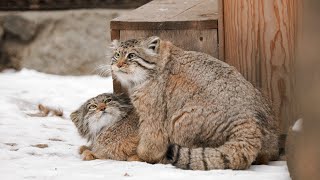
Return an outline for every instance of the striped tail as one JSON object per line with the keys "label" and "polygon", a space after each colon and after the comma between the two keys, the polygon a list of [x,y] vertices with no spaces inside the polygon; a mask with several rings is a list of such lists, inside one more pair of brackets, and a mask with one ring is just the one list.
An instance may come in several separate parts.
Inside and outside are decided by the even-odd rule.
{"label": "striped tail", "polygon": [[262,135],[260,128],[256,123],[257,122],[251,120],[241,124],[233,127],[229,134],[227,140],[221,145],[217,147],[202,147],[196,148],[182,147],[176,144],[173,144],[168,147],[165,160],[178,168],[196,170],[228,169],[233,169],[237,170],[249,168],[252,163],[257,159],[264,159],[271,160],[272,155],[277,154],[278,150],[277,146],[272,145],[272,140],[277,140],[276,136]]}
{"label": "striped tail", "polygon": [[190,149],[192,148],[182,147],[178,145],[170,145],[167,152],[166,157],[166,161],[177,167],[182,169],[199,170],[225,169],[245,169],[249,168],[251,164],[256,158],[258,153],[259,145],[254,148],[245,145],[240,143],[236,145],[237,144],[231,143],[227,143],[217,148],[203,147]]}

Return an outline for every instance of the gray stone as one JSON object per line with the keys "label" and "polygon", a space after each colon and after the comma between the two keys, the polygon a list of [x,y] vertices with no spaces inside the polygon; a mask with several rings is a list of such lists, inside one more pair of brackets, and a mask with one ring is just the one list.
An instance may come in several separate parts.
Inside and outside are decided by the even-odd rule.
{"label": "gray stone", "polygon": [[[67,11],[55,11],[43,12],[45,11],[19,12],[17,15],[32,21],[39,26],[37,32],[32,41],[27,43],[5,40],[4,47],[11,60],[15,65],[18,64],[20,68],[28,68],[47,73],[66,75],[76,75],[97,74],[100,72],[97,67],[101,65],[110,64],[111,59],[110,40],[110,20],[116,16],[129,10],[71,10]],[[5,13],[0,11],[0,16]]]}
{"label": "gray stone", "polygon": [[28,41],[32,39],[36,33],[37,29],[37,25],[33,22],[22,17],[18,15],[7,15],[9,16],[5,16],[3,20],[3,26],[5,31],[10,33],[18,37],[22,40],[24,41]]}

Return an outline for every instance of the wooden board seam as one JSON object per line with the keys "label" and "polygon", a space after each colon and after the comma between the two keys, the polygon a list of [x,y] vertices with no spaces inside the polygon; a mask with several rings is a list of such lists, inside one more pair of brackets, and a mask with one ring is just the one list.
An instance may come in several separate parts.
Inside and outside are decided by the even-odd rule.
{"label": "wooden board seam", "polygon": [[129,30],[168,30],[189,29],[218,29],[218,21],[216,20],[206,20],[202,21],[178,21],[174,22],[170,21],[158,22],[131,22],[115,21],[111,21],[110,23],[110,27],[111,29],[115,29],[122,30],[122,29]]}

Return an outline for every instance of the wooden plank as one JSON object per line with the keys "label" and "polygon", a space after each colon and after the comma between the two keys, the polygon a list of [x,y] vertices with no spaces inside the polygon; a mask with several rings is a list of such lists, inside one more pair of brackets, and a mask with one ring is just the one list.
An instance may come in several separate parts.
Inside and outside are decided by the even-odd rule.
{"label": "wooden plank", "polygon": [[292,5],[292,0],[262,0],[258,1],[254,0],[244,0],[240,1],[228,0],[224,0],[224,12],[225,54],[225,61],[234,66],[251,82],[258,88],[259,88],[272,100],[274,109],[280,120],[282,132],[285,133],[292,121],[297,119],[297,114],[296,103],[294,97],[294,83],[295,81],[293,76],[295,55],[294,54],[296,42],[295,37],[296,36],[295,11],[296,6]]}
{"label": "wooden plank", "polygon": [[[114,76],[112,76],[113,80],[113,90],[115,94],[126,93],[126,92],[121,86],[120,82],[115,79]],[[119,40],[120,38],[120,30],[117,30],[111,29],[111,41],[115,40]]]}
{"label": "wooden plank", "polygon": [[[218,58],[219,53],[218,46],[218,36],[217,32],[218,24],[218,0],[195,0],[191,1],[185,0],[155,0],[141,7],[111,21],[110,25],[111,31],[111,39],[120,39],[121,41],[129,39],[156,35],[163,39],[172,41],[174,44],[187,50],[193,50],[207,53]],[[114,80],[114,92],[122,92],[124,91],[116,80]],[[182,37],[189,37],[187,38],[180,38]]]}
{"label": "wooden plank", "polygon": [[168,0],[154,0],[147,4],[138,8],[127,14],[123,16],[117,18],[114,20],[123,21],[129,21],[133,22],[146,21],[153,21],[157,22],[168,21],[177,15],[201,2],[202,0],[187,1],[181,0],[174,0],[176,1]]}
{"label": "wooden plank", "polygon": [[[189,14],[187,19],[181,14],[188,14],[187,10],[188,11],[193,9],[200,5],[201,6],[211,6],[213,8],[209,10],[215,13],[218,13],[218,9],[214,7],[217,3],[217,0],[194,0],[190,1],[182,0],[154,0],[126,14],[113,20],[120,21],[142,22],[146,21],[153,22],[174,21],[187,20],[194,20],[196,21],[218,19],[217,14],[212,14],[204,16],[200,16],[205,12],[199,11]],[[200,4],[204,3],[204,5]]]}
{"label": "wooden plank", "polygon": [[[145,37],[155,35],[165,40],[168,40],[172,42],[179,47],[183,48],[186,50],[191,50],[203,52],[211,55],[217,58],[218,58],[217,34],[217,30],[216,29],[213,29],[209,30],[138,30],[121,30],[120,33],[120,39],[121,41],[130,39],[134,38]],[[187,38],[181,38],[183,37],[189,37]]]}
{"label": "wooden plank", "polygon": [[217,28],[218,14],[218,0],[192,0],[194,1],[178,0],[173,1],[171,0],[155,0],[151,2],[111,21],[111,29],[120,29],[143,30],[150,29],[154,30],[165,29],[208,29]]}
{"label": "wooden plank", "polygon": [[134,22],[128,21],[130,22],[121,21],[117,21],[111,20],[110,25],[111,29],[116,29],[121,30],[119,29],[136,30],[165,30],[186,29],[217,29],[218,27],[218,21],[214,20],[193,21],[176,21],[156,22]]}
{"label": "wooden plank", "polygon": [[119,40],[120,38],[120,30],[115,29],[111,29],[111,41],[116,40],[116,39]]}
{"label": "wooden plank", "polygon": [[224,14],[223,10],[224,10],[223,0],[219,0],[218,5],[219,18],[218,19],[218,39],[219,55],[219,59],[223,61],[224,61],[225,57],[224,56],[224,40],[225,42],[224,37]]}
{"label": "wooden plank", "polygon": [[202,21],[213,20],[217,21],[219,16],[218,4],[218,0],[204,0],[206,1],[202,1],[186,10],[176,15],[172,18],[171,17],[171,21]]}

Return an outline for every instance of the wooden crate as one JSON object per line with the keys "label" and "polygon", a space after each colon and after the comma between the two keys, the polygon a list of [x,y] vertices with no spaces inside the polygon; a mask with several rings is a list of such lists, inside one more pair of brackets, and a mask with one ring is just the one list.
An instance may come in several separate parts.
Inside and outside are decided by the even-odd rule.
{"label": "wooden crate", "polygon": [[[153,36],[153,35],[158,36],[162,39],[171,41],[176,45],[187,50],[192,50],[206,53],[218,58],[222,58],[223,52],[221,54],[223,47],[221,42],[219,46],[218,29],[218,19],[219,17],[218,0],[194,0],[190,1],[182,0],[154,0],[124,15],[112,20],[110,24],[111,30],[111,40],[117,39],[122,41],[134,38]],[[114,80],[114,91],[119,92],[123,91],[118,83]]]}
{"label": "wooden crate", "polygon": [[[298,109],[296,101],[294,97],[295,91],[293,87],[295,82],[294,75],[294,69],[297,29],[297,0],[263,0],[259,1],[253,0],[192,0],[155,0],[125,15],[115,19],[111,23],[111,39],[117,39],[124,40],[132,38],[156,35],[171,41],[178,46],[188,50],[193,50],[207,53],[224,61],[238,69],[241,74],[257,88],[267,95],[272,102],[273,107],[280,122],[281,130],[282,134],[286,134],[287,129],[298,117]],[[114,88],[116,92],[121,92],[121,87],[115,82]]]}

